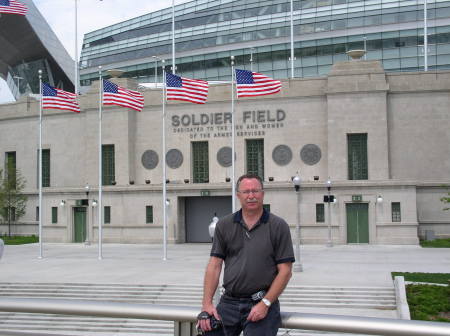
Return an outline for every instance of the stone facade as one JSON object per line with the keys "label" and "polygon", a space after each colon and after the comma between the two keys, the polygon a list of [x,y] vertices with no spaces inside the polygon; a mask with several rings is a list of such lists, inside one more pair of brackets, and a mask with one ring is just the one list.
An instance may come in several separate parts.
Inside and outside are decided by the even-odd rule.
{"label": "stone facade", "polygon": [[[302,243],[326,243],[330,222],[333,243],[341,244],[350,243],[348,222],[351,204],[363,204],[367,210],[368,244],[417,244],[425,230],[433,230],[438,237],[450,237],[450,213],[440,201],[450,183],[450,71],[420,73],[385,73],[379,62],[359,60],[337,63],[327,77],[308,79],[294,79],[283,81],[283,91],[275,95],[237,100],[235,104],[236,138],[236,177],[246,170],[246,139],[264,139],[264,155],[265,201],[273,212],[282,215],[292,227],[294,235],[297,221],[297,200],[291,179],[298,171],[302,181],[299,200]],[[162,241],[162,90],[147,89],[144,93],[146,104],[142,112],[116,107],[103,107],[102,144],[113,144],[115,151],[115,185],[103,187],[103,205],[111,207],[111,222],[103,225],[104,242],[123,242],[138,243]],[[170,242],[182,243],[187,241],[189,211],[186,200],[195,197],[231,196],[231,169],[217,158],[218,152],[231,145],[230,127],[231,89],[229,85],[211,86],[207,104],[201,105],[169,101],[166,106],[166,150],[179,150],[182,155],[167,166],[168,226],[168,238]],[[86,208],[87,241],[96,241],[98,233],[97,210],[92,205],[92,199],[98,199],[98,83],[87,94],[80,97],[81,114],[45,109],[43,121],[43,148],[51,149],[50,187],[43,189],[43,241],[74,242],[74,207],[80,207],[78,200],[86,198],[85,185],[90,184],[89,204]],[[14,228],[13,233],[27,234],[36,233],[38,120],[38,103],[29,97],[15,104],[0,105],[0,152],[16,152],[17,167],[27,179],[28,209],[26,216]],[[367,160],[368,180],[349,180],[348,134],[367,134]],[[208,141],[209,183],[193,183],[191,141]],[[322,204],[327,191],[325,182],[329,177],[332,181],[331,194],[337,198],[337,202],[325,205],[325,221],[316,222],[316,204]],[[401,221],[392,221],[392,202],[400,203]],[[112,79],[122,86],[133,88],[137,84],[129,79]],[[146,223],[146,206],[153,206],[153,223]],[[58,207],[58,223],[51,223],[51,207]],[[212,215],[206,213],[204,226],[206,231]],[[155,152],[146,159],[142,156],[149,150]],[[0,225],[0,232],[6,232],[6,225]],[[283,145],[277,153],[272,152],[278,145]],[[1,155],[0,162],[2,168],[5,155]],[[58,206],[65,199],[65,206]]]}

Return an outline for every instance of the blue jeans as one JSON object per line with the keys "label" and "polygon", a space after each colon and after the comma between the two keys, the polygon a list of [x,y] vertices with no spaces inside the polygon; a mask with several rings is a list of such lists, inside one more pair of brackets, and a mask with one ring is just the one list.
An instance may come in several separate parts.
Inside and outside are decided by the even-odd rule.
{"label": "blue jeans", "polygon": [[208,332],[204,335],[213,336],[239,336],[242,331],[243,331],[244,336],[276,336],[279,328],[281,325],[280,306],[278,300],[271,305],[265,318],[259,321],[255,322],[248,321],[247,318],[253,306],[259,303],[247,298],[234,298],[224,295],[217,306],[217,310],[223,322],[223,328],[213,331]]}

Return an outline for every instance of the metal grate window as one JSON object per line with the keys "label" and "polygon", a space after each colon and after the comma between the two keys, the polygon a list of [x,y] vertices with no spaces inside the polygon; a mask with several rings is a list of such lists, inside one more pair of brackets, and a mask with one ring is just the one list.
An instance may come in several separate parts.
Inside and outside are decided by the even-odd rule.
{"label": "metal grate window", "polygon": [[152,223],[153,223],[153,206],[146,206],[146,222],[147,224]]}
{"label": "metal grate window", "polygon": [[247,139],[246,142],[247,164],[247,173],[257,175],[263,180],[264,180],[264,139]]}
{"label": "metal grate window", "polygon": [[11,186],[15,188],[16,184],[16,152],[6,152],[5,163],[5,176],[7,179],[10,184],[11,182]]}
{"label": "metal grate window", "polygon": [[111,223],[111,206],[104,206],[104,223],[107,224]]}
{"label": "metal grate window", "polygon": [[392,222],[401,222],[401,209],[400,202],[392,202],[391,205],[392,218]]}
{"label": "metal grate window", "polygon": [[52,223],[55,224],[58,222],[58,208],[56,207],[52,207]]}
{"label": "metal grate window", "polygon": [[[42,187],[50,187],[50,149],[42,149]],[[37,187],[39,187],[39,148],[37,151]]]}
{"label": "metal grate window", "polygon": [[325,208],[323,203],[318,203],[320,204],[316,204],[316,221],[317,223],[321,223],[325,222]]}
{"label": "metal grate window", "polygon": [[114,145],[102,145],[102,185],[113,185],[113,182],[115,182],[115,152]]}
{"label": "metal grate window", "polygon": [[50,149],[43,149],[42,152],[42,186],[45,187],[50,187]]}
{"label": "metal grate window", "polygon": [[208,142],[192,142],[193,178],[193,183],[209,183],[209,161],[208,146]]}
{"label": "metal grate window", "polygon": [[349,180],[368,180],[368,171],[367,148],[367,134],[347,134],[348,152],[348,172]]}

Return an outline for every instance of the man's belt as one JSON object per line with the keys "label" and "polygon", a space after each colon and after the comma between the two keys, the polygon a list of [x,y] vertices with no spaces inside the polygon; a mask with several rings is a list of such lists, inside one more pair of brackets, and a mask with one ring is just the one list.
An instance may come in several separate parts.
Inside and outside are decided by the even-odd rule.
{"label": "man's belt", "polygon": [[242,295],[240,294],[236,294],[225,291],[224,295],[231,298],[242,299],[250,299],[253,301],[260,301],[266,294],[267,293],[266,290],[261,290],[257,292],[249,295],[249,294]]}

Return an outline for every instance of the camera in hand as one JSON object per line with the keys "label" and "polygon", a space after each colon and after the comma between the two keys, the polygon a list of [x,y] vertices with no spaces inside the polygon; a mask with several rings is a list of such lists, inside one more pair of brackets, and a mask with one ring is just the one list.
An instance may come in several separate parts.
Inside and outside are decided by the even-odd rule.
{"label": "camera in hand", "polygon": [[[217,330],[223,327],[222,322],[223,321],[216,319],[213,315],[209,315],[207,312],[203,311],[197,317],[198,320],[204,320],[208,319],[210,322],[211,330]],[[198,327],[197,329],[199,333],[198,336],[205,335],[205,331]]]}

